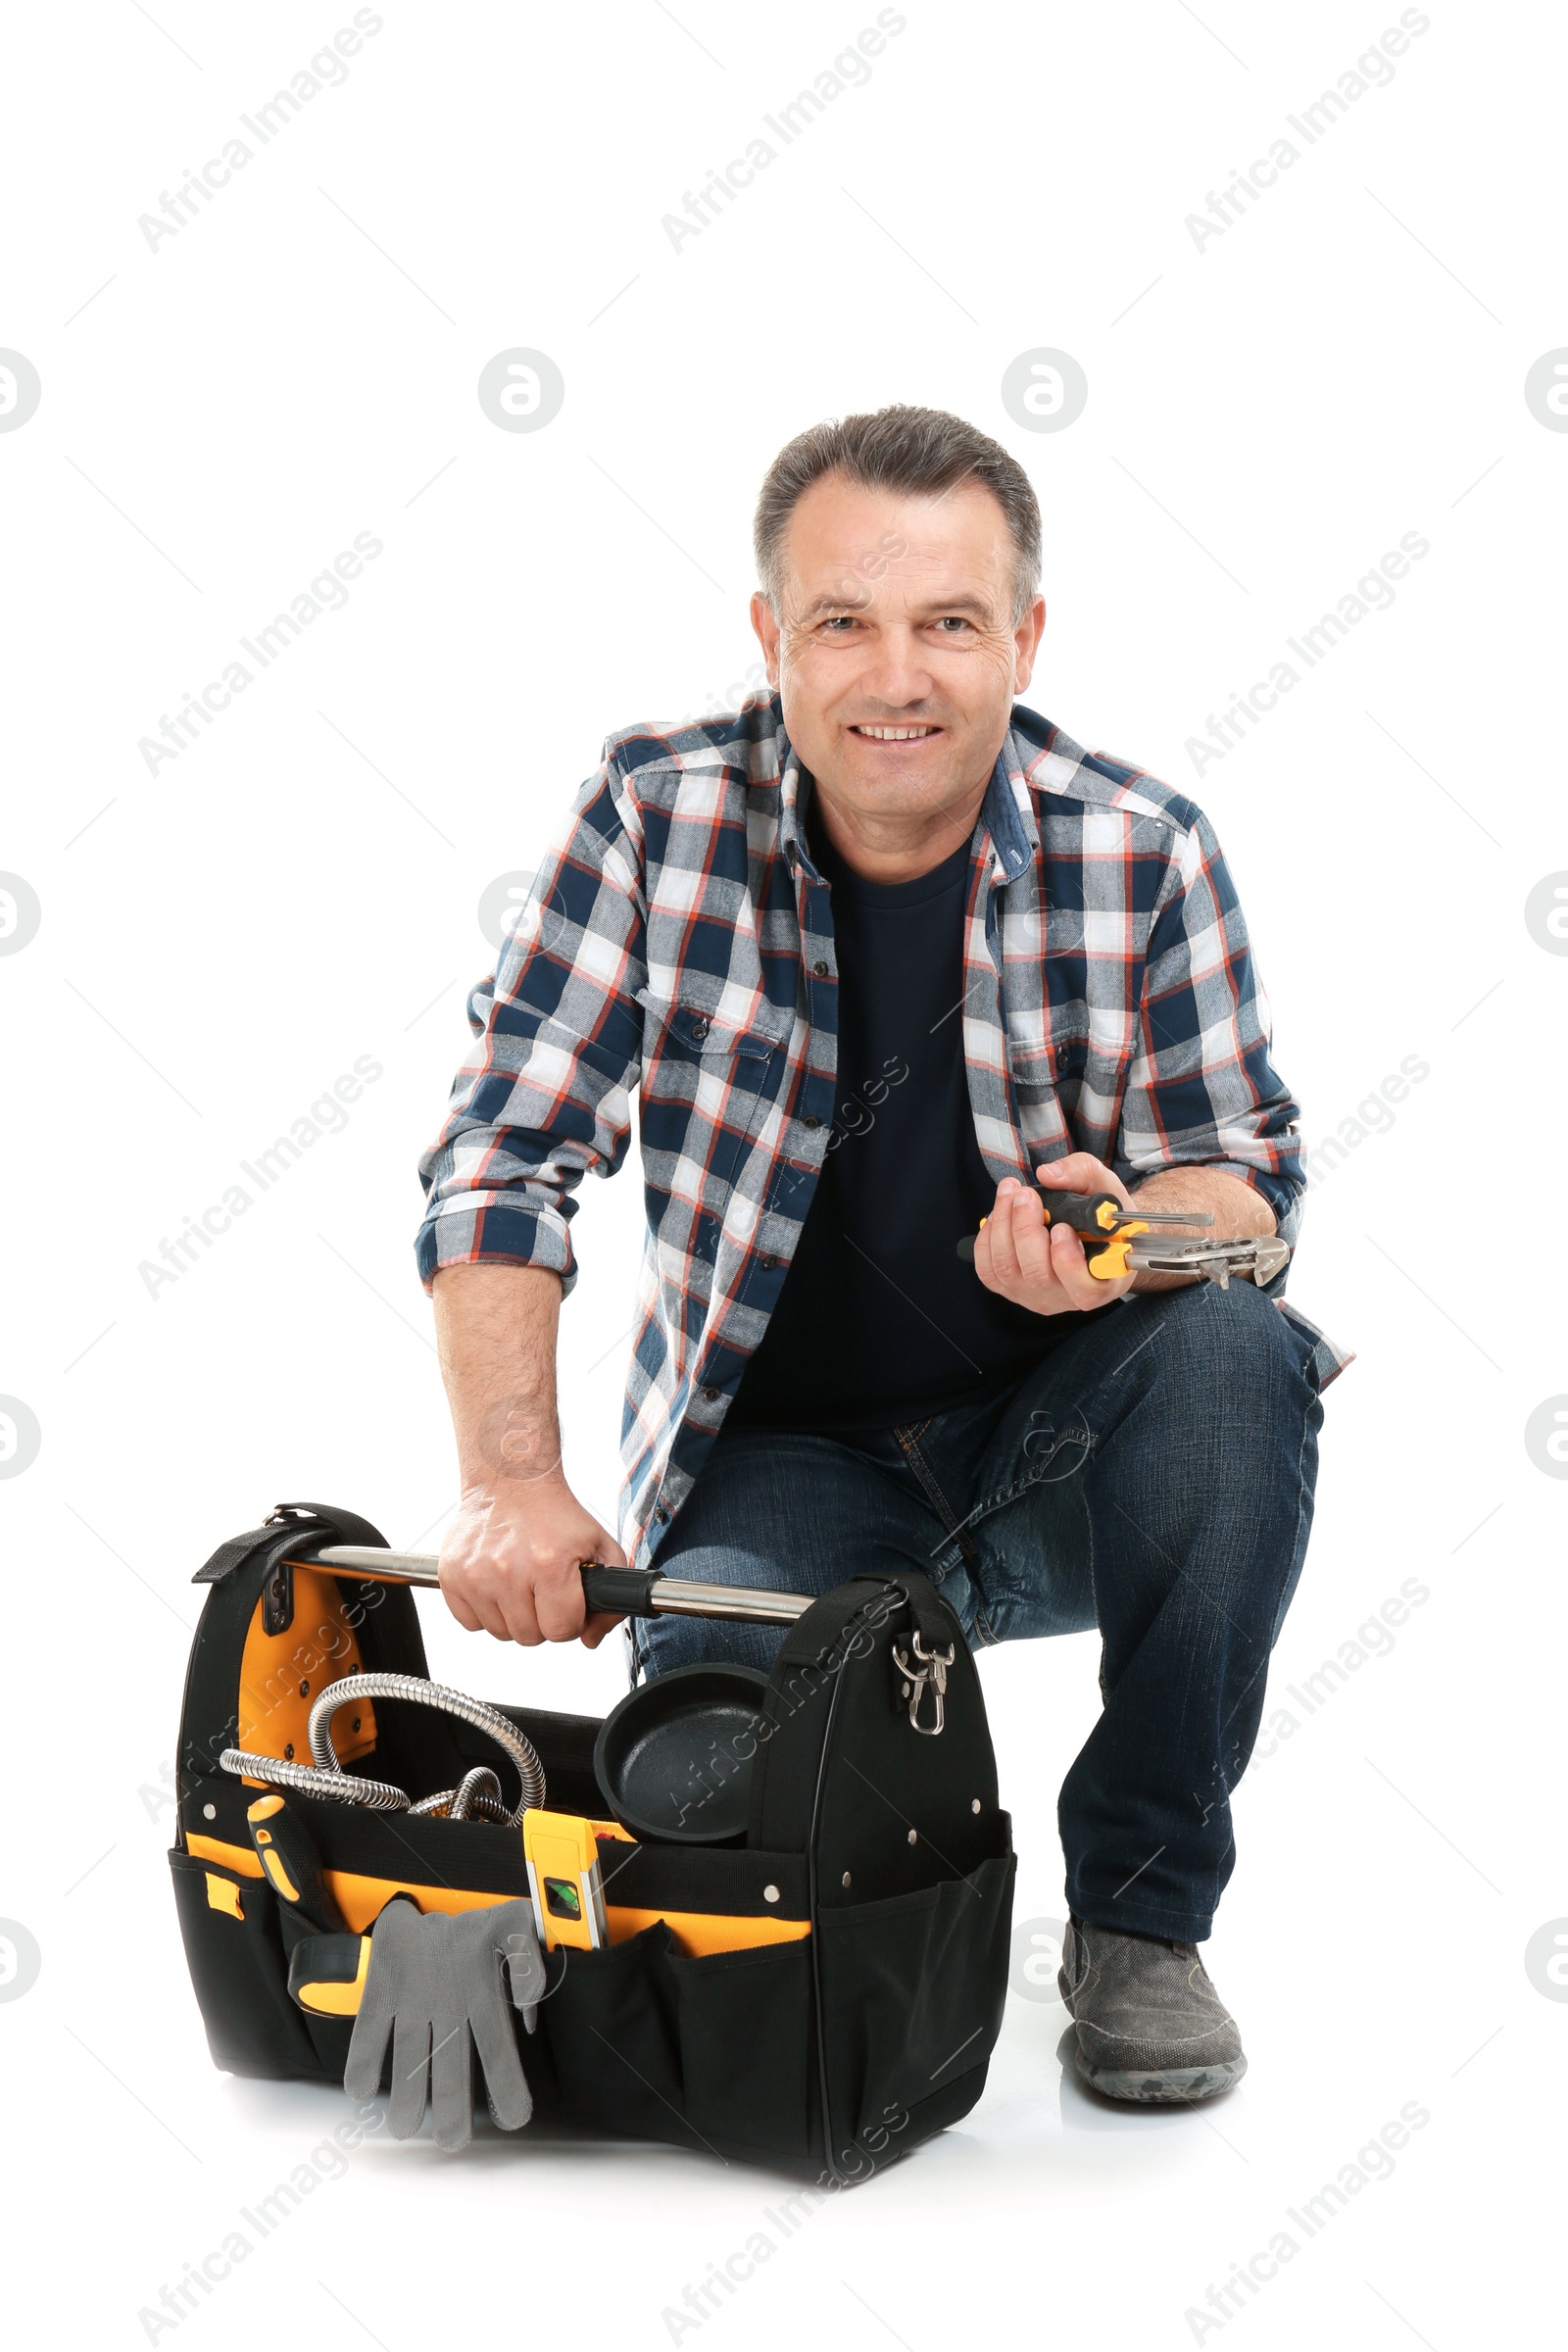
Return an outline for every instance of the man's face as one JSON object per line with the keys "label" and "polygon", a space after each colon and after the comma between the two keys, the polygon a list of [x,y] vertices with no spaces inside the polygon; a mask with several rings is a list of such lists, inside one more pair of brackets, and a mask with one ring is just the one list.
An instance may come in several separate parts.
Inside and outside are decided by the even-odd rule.
{"label": "man's face", "polygon": [[1046,612],[1038,598],[1020,624],[1012,619],[1015,552],[1002,506],[987,488],[970,482],[935,499],[872,490],[831,474],[814,483],[795,506],[784,540],[779,614],[759,594],[751,612],[792,744],[825,795],[873,829],[958,812],[982,794],[1006,732],[1013,695],[1027,686]]}

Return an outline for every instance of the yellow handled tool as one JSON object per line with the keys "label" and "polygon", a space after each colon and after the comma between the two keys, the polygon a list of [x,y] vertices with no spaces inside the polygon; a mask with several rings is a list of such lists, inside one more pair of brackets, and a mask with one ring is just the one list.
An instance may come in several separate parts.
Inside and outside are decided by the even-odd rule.
{"label": "yellow handled tool", "polygon": [[[1086,1196],[1039,1187],[1047,1226],[1063,1224],[1083,1237],[1088,1252],[1088,1272],[1099,1281],[1119,1280],[1131,1270],[1128,1260],[1133,1240],[1157,1225],[1175,1225],[1187,1228],[1210,1226],[1213,1218],[1206,1212],[1127,1211],[1113,1194],[1103,1191]],[[957,1244],[958,1255],[967,1262],[973,1261],[974,1238],[966,1236]]]}
{"label": "yellow handled tool", "polygon": [[335,1933],[305,1937],[291,1955],[288,1991],[301,2008],[319,2016],[342,2019],[357,2016],[369,1966],[372,1939],[368,1934]]}
{"label": "yellow handled tool", "polygon": [[539,1942],[547,1950],[563,1944],[581,1949],[599,1949],[608,1945],[609,1936],[596,1839],[598,1825],[586,1818],[530,1807],[522,1819],[524,1852]]}
{"label": "yellow handled tool", "polygon": [[248,1807],[247,1822],[252,1843],[267,1881],[278,1897],[319,1930],[341,1933],[346,1925],[324,1878],[319,1854],[302,1821],[289,1810],[283,1795],[270,1791]]}

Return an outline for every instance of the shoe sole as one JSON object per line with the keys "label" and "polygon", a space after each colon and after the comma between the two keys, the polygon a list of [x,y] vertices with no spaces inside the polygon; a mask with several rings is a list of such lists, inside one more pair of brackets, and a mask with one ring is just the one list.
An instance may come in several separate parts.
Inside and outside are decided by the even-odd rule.
{"label": "shoe sole", "polygon": [[1232,2088],[1247,2072],[1248,2061],[1244,2055],[1234,2060],[1198,2067],[1156,2070],[1120,2070],[1093,2066],[1078,2051],[1074,2061],[1078,2073],[1089,2085],[1105,2096],[1125,2102],[1190,2104],[1212,2098]]}

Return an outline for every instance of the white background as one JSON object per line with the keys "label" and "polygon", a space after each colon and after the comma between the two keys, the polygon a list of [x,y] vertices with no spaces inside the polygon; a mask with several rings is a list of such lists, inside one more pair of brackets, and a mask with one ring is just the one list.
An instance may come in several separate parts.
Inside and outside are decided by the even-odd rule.
{"label": "white background", "polygon": [[[1045,514],[1050,624],[1030,704],[1200,798],[1230,854],[1274,1007],[1278,1055],[1317,1145],[1407,1055],[1431,1073],[1314,1191],[1292,1296],[1360,1357],[1328,1396],[1318,1528],[1270,1695],[1299,1718],[1238,1793],[1239,1867],[1206,1955],[1251,2056],[1242,2088],[1205,2113],[1110,2113],[1059,2076],[1060,2006],[1015,1992],[984,2100],[957,2130],[810,2221],[684,2343],[1072,2340],[1112,2345],[1535,2342],[1568,2008],[1524,1947],[1568,1907],[1559,1806],[1562,1485],[1526,1454],[1526,1417],[1568,1386],[1555,1209],[1564,961],[1526,930],[1526,895],[1568,862],[1558,718],[1565,438],[1526,408],[1526,370],[1567,339],[1559,210],[1563,20],[1543,8],[1436,6],[1395,71],[1309,148],[1285,126],[1399,17],[1373,4],[906,7],[905,30],[717,220],[674,251],[663,217],[875,19],[869,4],[385,7],[352,67],[156,251],[137,224],[352,16],[293,0],[262,12],[96,2],[11,20],[0,145],[8,253],[0,335],[40,372],[38,413],[1,442],[5,866],[38,893],[38,936],[0,964],[7,1045],[8,1280],[0,1389],[37,1416],[38,1458],[0,1485],[9,1662],[1,1907],[42,1949],[37,1984],[1,2005],[17,2338],[140,2344],[138,2317],[346,2112],[335,2091],[236,2082],[211,2069],[176,1937],[162,1802],[202,1558],[284,1495],[327,1496],[430,1548],[455,1499],[451,1444],[413,1253],[416,1160],[466,1040],[463,993],[491,963],[474,909],[495,876],[532,865],[612,726],[712,709],[748,674],[751,504],[775,449],[820,416],[906,398],[953,408],[1006,440],[1031,470]],[[283,2328],[399,2351],[447,2338],[667,2344],[666,2306],[760,2228],[779,2181],[671,2151],[547,2148],[489,2136],[459,2162],[424,2144],[368,2146],[179,2327],[178,2341],[273,2347]],[[1096,1707],[1092,1638],[988,1655],[984,1675],[1020,1853],[1019,1922],[1061,1915],[1054,1793]],[[641,1198],[631,1170],[584,1200],[561,1377],[572,1479],[607,1519]],[[383,1067],[349,1116],[177,1280],[150,1295],[138,1268],[363,1054]],[[383,543],[350,592],[156,775],[137,746],[363,531]],[[1431,553],[1236,749],[1196,775],[1189,743],[1408,531]],[[1409,2101],[1431,2122],[1244,2310],[1204,2333],[1185,2315]],[[603,1711],[621,1688],[620,1649],[497,1655],[425,1605],[433,1670],[488,1695]],[[479,369],[514,345],[546,351],[567,387],[547,429],[504,433],[479,409]],[[1003,408],[1003,369],[1037,346],[1077,358],[1090,400],[1069,430],[1026,431]],[[1310,1718],[1286,1696],[1410,1577],[1430,1597]],[[1184,221],[1283,133],[1300,161],[1201,250]]]}

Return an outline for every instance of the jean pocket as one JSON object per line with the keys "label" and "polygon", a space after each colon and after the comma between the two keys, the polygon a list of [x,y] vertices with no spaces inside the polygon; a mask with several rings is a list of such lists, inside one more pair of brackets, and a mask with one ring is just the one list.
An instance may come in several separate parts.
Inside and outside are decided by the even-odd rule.
{"label": "jean pocket", "polygon": [[1046,1407],[1033,1408],[1019,1447],[1019,1488],[1068,1478],[1084,1468],[1096,1442],[1083,1413],[1074,1411],[1061,1424]]}

